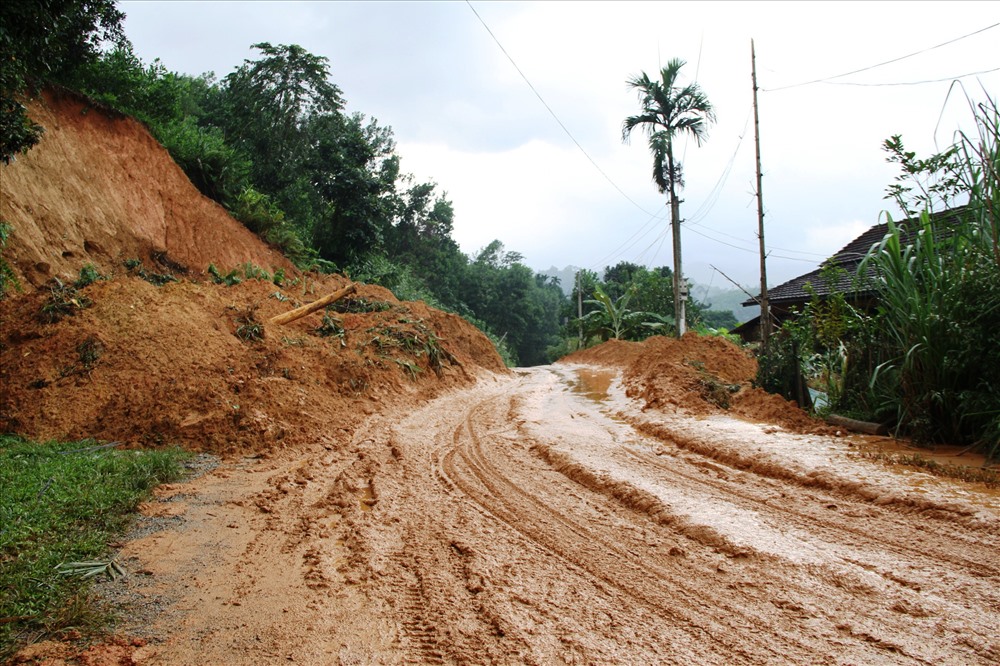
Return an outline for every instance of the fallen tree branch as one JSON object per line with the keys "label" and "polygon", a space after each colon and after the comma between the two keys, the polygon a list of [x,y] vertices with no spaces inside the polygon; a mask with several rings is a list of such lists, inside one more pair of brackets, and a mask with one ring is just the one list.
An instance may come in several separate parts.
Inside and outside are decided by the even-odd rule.
{"label": "fallen tree branch", "polygon": [[345,297],[355,292],[357,288],[356,284],[352,283],[346,287],[320,299],[314,302],[294,309],[286,313],[271,318],[268,323],[273,324],[286,324],[303,317]]}

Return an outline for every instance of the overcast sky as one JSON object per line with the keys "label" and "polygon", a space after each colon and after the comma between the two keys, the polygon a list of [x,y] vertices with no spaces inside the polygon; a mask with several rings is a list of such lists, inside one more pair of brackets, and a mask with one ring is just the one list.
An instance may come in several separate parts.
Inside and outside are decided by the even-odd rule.
{"label": "overcast sky", "polygon": [[[256,55],[252,43],[295,44],[329,59],[331,78],[343,91],[348,107],[393,128],[403,171],[439,185],[456,207],[454,237],[470,255],[497,238],[537,270],[573,265],[599,270],[624,259],[649,266],[672,265],[667,202],[651,182],[651,158],[643,134],[623,145],[622,119],[639,112],[638,99],[624,81],[643,70],[653,76],[670,58],[683,58],[682,82],[697,81],[715,106],[718,118],[703,146],[680,142],[686,180],[681,209],[685,274],[703,284],[729,285],[709,264],[744,284],[759,283],[749,40],[756,44],[769,284],[777,284],[809,270],[880,219],[880,212],[899,213],[883,194],[896,173],[880,147],[885,139],[900,133],[907,148],[924,155],[951,144],[955,129],[970,126],[967,96],[977,101],[1000,92],[1000,4],[978,2],[661,2],[171,2],[121,2],[127,35],[145,63],[158,57],[169,70],[195,75],[211,71],[221,78]],[[962,87],[950,91],[954,78],[962,77]]]}

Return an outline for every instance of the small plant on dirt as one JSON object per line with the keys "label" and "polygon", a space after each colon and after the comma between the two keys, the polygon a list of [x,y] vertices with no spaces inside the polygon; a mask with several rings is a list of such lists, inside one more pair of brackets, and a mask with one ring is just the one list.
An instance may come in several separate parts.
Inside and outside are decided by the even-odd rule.
{"label": "small plant on dirt", "polygon": [[163,274],[146,271],[141,260],[136,258],[124,260],[123,264],[131,275],[135,275],[148,282],[157,286],[162,286],[170,282],[176,282],[177,278],[173,275],[168,273]]}
{"label": "small plant on dirt", "polygon": [[77,350],[81,364],[87,370],[92,369],[102,355],[104,350],[103,345],[100,340],[93,336],[89,336],[77,346]]}
{"label": "small plant on dirt", "polygon": [[322,337],[332,337],[339,338],[341,342],[341,346],[347,346],[345,341],[346,333],[341,322],[338,318],[331,316],[328,309],[323,315],[321,325],[315,329],[316,334]]}
{"label": "small plant on dirt", "polygon": [[41,320],[46,323],[56,323],[66,316],[73,316],[77,310],[88,307],[93,304],[90,299],[78,293],[77,289],[71,285],[65,285],[57,278],[53,278],[49,286],[50,293],[42,307],[40,314]]}
{"label": "small plant on dirt", "polygon": [[3,299],[12,287],[19,292],[22,289],[19,281],[14,273],[12,268],[2,256],[2,251],[6,246],[9,235],[12,229],[11,225],[4,222],[0,221],[0,299]]}
{"label": "small plant on dirt", "polygon": [[415,380],[420,372],[422,372],[421,368],[411,361],[404,359],[393,359],[396,364],[397,364],[407,372],[411,380]]}
{"label": "small plant on dirt", "polygon": [[78,289],[82,289],[98,281],[107,279],[107,277],[101,274],[94,264],[88,263],[83,266],[80,270],[78,279],[75,281],[73,286]]}
{"label": "small plant on dirt", "polygon": [[243,265],[242,269],[245,279],[250,280],[254,280],[268,282],[272,282],[272,275],[260,267],[248,262]]}
{"label": "small plant on dirt", "polygon": [[275,272],[273,276],[273,282],[276,286],[280,287],[284,286],[286,280],[286,276],[284,268],[278,268]]}
{"label": "small plant on dirt", "polygon": [[262,323],[257,319],[256,315],[259,305],[249,305],[243,308],[238,308],[232,307],[229,309],[235,310],[236,314],[234,321],[235,327],[235,333],[238,338],[244,342],[253,342],[262,340],[264,337],[264,328]]}
{"label": "small plant on dirt", "polygon": [[209,264],[207,271],[211,276],[216,284],[223,284],[227,286],[233,286],[241,283],[242,281],[236,268],[223,276],[214,264]]}
{"label": "small plant on dirt", "polygon": [[285,302],[290,299],[285,295],[279,291],[276,291],[271,294],[271,297],[281,302]]}

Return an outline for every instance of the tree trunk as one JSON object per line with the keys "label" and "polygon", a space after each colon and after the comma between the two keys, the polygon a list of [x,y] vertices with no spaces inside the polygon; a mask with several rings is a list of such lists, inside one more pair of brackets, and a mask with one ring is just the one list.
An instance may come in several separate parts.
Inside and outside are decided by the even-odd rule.
{"label": "tree trunk", "polygon": [[671,224],[673,247],[673,295],[677,337],[682,337],[686,331],[685,299],[682,293],[682,271],[679,208],[679,201],[676,194],[675,181],[675,168],[672,151],[672,145],[668,145],[668,173],[670,192],[671,216]]}
{"label": "tree trunk", "polygon": [[826,422],[832,425],[840,426],[852,431],[875,435],[883,436],[888,434],[888,427],[883,424],[862,421],[830,413],[826,418]]}

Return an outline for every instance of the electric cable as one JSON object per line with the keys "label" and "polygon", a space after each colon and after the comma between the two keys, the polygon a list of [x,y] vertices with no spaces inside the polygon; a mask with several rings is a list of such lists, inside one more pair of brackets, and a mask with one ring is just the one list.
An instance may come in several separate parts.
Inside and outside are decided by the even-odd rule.
{"label": "electric cable", "polygon": [[560,127],[594,167],[623,197],[649,216],[649,211],[647,211],[624,192],[601,168],[583,147],[551,108],[520,68],[473,6],[470,0],[466,0],[466,3],[503,53],[521,77]]}
{"label": "electric cable", "polygon": [[863,72],[894,63],[949,45],[968,38],[997,27],[1000,23],[995,23],[970,33],[915,52],[879,63],[836,75],[799,83],[773,88],[760,88],[761,91],[772,92],[810,85],[816,83],[821,83]]}
{"label": "electric cable", "polygon": [[835,82],[831,81],[823,82],[829,85],[837,85],[865,87],[911,86],[954,81],[969,77],[992,73],[1000,71],[1000,67],[954,76],[936,79],[907,82],[859,83],[861,82]]}

